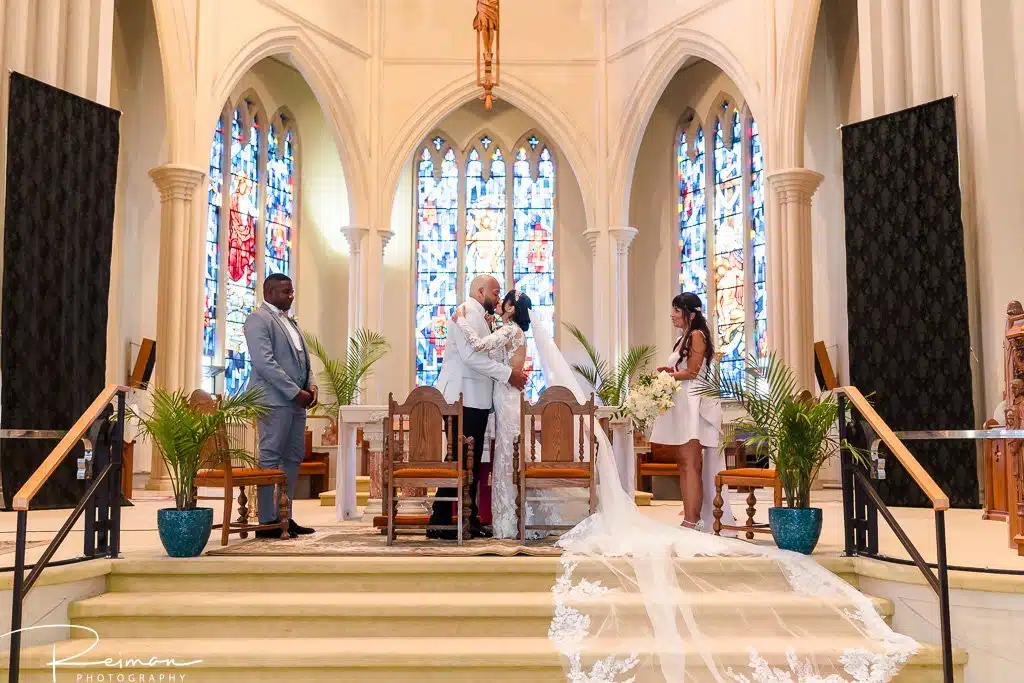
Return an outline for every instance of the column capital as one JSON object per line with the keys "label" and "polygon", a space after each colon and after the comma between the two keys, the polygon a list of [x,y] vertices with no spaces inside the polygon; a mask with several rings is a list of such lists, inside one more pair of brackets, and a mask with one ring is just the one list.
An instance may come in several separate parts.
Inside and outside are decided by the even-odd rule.
{"label": "column capital", "polygon": [[583,236],[586,238],[592,249],[592,256],[596,256],[597,251],[598,239],[604,233],[600,230],[594,229],[589,229],[583,232]]}
{"label": "column capital", "polygon": [[340,232],[344,235],[349,245],[352,254],[359,254],[361,250],[363,242],[369,233],[369,228],[365,226],[351,225],[340,227]]}
{"label": "column capital", "polygon": [[803,203],[809,205],[814,194],[824,177],[822,174],[805,168],[794,168],[773,172],[768,175],[769,183],[781,203]]}
{"label": "column capital", "polygon": [[377,232],[381,241],[382,257],[390,240],[394,237],[395,231],[387,230]]}
{"label": "column capital", "polygon": [[166,164],[149,170],[149,175],[161,193],[161,201],[165,202],[175,199],[183,200],[191,199],[196,189],[206,176],[205,172],[198,168],[186,165],[176,164]]}
{"label": "column capital", "polygon": [[629,226],[614,226],[609,228],[608,233],[615,241],[618,255],[627,255],[632,242],[638,233],[636,228]]}

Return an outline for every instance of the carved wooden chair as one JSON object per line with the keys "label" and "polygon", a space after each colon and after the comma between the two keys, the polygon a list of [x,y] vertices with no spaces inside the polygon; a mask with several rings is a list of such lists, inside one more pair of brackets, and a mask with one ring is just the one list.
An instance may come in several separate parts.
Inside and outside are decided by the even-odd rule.
{"label": "carved wooden chair", "polygon": [[[716,492],[713,501],[713,533],[718,536],[723,529],[745,533],[747,539],[753,539],[755,533],[772,533],[768,524],[755,524],[756,504],[755,488],[771,488],[773,492],[773,502],[775,507],[782,507],[783,497],[781,481],[774,469],[748,467],[721,471],[715,477]],[[747,521],[745,525],[725,525],[721,523],[724,501],[721,490],[727,485],[733,490],[747,489]]]}
{"label": "carved wooden chair", "polygon": [[[527,525],[526,520],[526,502],[530,489],[573,488],[589,488],[589,514],[596,511],[596,406],[593,393],[586,404],[580,404],[568,388],[553,385],[544,390],[535,404],[528,403],[525,396],[521,396],[521,424],[520,437],[513,447],[513,472],[516,479],[519,539],[524,541],[527,530],[566,531],[574,525]],[[576,419],[579,424],[578,444],[574,442]],[[538,441],[540,445],[542,460],[537,458]],[[538,417],[541,426],[538,432]]]}
{"label": "carved wooden chair", "polygon": [[[446,402],[441,392],[432,387],[418,387],[411,392],[403,404],[399,404],[389,395],[389,414],[384,422],[385,456],[382,460],[385,513],[388,517],[387,545],[392,546],[397,536],[397,513],[400,489],[412,487],[447,487],[457,489],[455,498],[434,496],[434,500],[455,502],[459,513],[455,525],[422,525],[426,530],[456,530],[459,545],[469,537],[470,496],[469,491],[472,468],[472,439],[454,433],[456,423],[461,427],[463,416],[462,397],[453,404]],[[464,466],[459,447],[468,448],[469,460]],[[408,431],[403,427],[407,419]]]}
{"label": "carved wooden chair", "polygon": [[[223,522],[212,527],[221,529],[221,546],[227,545],[230,534],[238,533],[243,539],[247,537],[249,532],[264,529],[280,528],[282,539],[288,539],[288,512],[287,479],[283,470],[247,466],[234,463],[226,450],[229,445],[227,430],[221,427],[215,437],[203,447],[212,456],[213,449],[225,450],[225,454],[218,467],[200,470],[194,482],[195,487],[223,488],[223,496],[196,496],[201,500],[223,500]],[[250,524],[249,500],[245,488],[271,484],[277,487],[280,524]],[[212,412],[217,400],[202,390],[196,390],[190,395],[189,404],[202,411]],[[234,486],[239,488],[238,503],[239,520],[231,522]]]}

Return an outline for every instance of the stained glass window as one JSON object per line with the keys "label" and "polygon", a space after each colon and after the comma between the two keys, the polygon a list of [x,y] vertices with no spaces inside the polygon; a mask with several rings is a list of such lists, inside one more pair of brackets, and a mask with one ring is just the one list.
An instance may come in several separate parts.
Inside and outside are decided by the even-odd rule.
{"label": "stained glass window", "polygon": [[677,146],[677,178],[679,189],[678,211],[679,215],[679,248],[681,253],[680,284],[681,291],[689,291],[700,295],[707,311],[707,226],[705,192],[705,143],[703,131],[699,126],[694,134],[680,133]]}
{"label": "stained glass window", "polygon": [[213,388],[207,382],[205,378],[212,380],[211,374],[217,358],[217,306],[219,298],[220,264],[220,228],[222,199],[224,142],[224,116],[218,119],[210,152],[209,169],[209,182],[205,248],[204,299],[203,315],[202,364],[204,383],[204,388],[212,392]]}
{"label": "stained glass window", "polygon": [[[416,380],[419,385],[434,385],[440,370],[447,330],[445,324],[456,306],[467,297],[470,280],[481,274],[493,275],[501,284],[503,292],[513,285],[528,293],[534,305],[533,320],[547,325],[553,335],[555,298],[554,237],[555,166],[553,153],[537,135],[530,135],[516,150],[514,157],[506,158],[501,144],[491,135],[476,135],[462,157],[465,164],[464,194],[460,196],[459,169],[456,152],[443,134],[434,134],[425,142],[417,159],[416,332]],[[543,388],[540,372],[533,372],[533,334],[529,334],[527,368],[530,380],[526,395],[533,400]],[[512,164],[512,193],[508,187],[508,163]]]}
{"label": "stained glass window", "polygon": [[[727,100],[714,110],[702,126],[691,117],[685,121],[676,142],[679,191],[680,290],[700,293],[715,334],[715,351],[720,354],[722,374],[738,379],[742,377],[747,352],[753,350],[763,357],[767,355],[766,266],[766,235],[764,193],[764,163],[756,121]],[[704,172],[711,173],[710,189]],[[705,154],[710,155],[710,164],[706,162]]]}
{"label": "stained glass window", "polygon": [[[459,170],[454,149],[445,146],[445,141],[438,136],[419,155],[417,166],[416,333],[416,379],[418,385],[434,385],[440,370],[447,335],[446,322],[459,302],[458,293],[459,229]],[[441,154],[438,165],[431,150]]]}
{"label": "stained glass window", "polygon": [[287,118],[282,118],[282,122],[270,125],[268,137],[267,182],[267,211],[265,233],[264,272],[265,276],[277,273],[291,273],[290,268],[294,203],[294,157],[293,150],[294,134],[292,130],[284,127],[288,124]]}
{"label": "stained glass window", "polygon": [[506,165],[501,150],[496,147],[491,151],[486,151],[491,145],[490,138],[485,136],[481,141],[481,146],[486,150],[482,155],[475,146],[469,152],[466,167],[466,206],[465,239],[466,243],[464,265],[466,293],[470,282],[479,275],[493,275],[500,282],[503,292],[505,287],[507,184]]}
{"label": "stained glass window", "polygon": [[748,126],[749,152],[751,184],[750,194],[751,214],[751,227],[750,236],[753,271],[754,321],[753,345],[759,356],[763,358],[768,355],[766,336],[767,330],[766,286],[766,242],[764,192],[764,160],[756,121],[751,117]]}
{"label": "stained glass window", "polygon": [[[544,325],[553,338],[555,291],[554,243],[554,164],[550,150],[544,147],[537,156],[537,164],[531,164],[532,151],[523,146],[517,151],[513,171],[513,200],[514,218],[513,241],[513,275],[516,289],[527,294],[533,303],[532,319],[536,325]],[[543,378],[535,364],[536,352],[532,329],[528,332],[526,369],[529,379],[526,393],[528,400],[535,400],[544,388]]]}
{"label": "stained glass window", "polygon": [[[273,272],[292,275],[295,222],[296,136],[291,118],[282,113],[269,120],[252,96],[244,98],[233,110],[227,111],[218,121],[211,148],[204,284],[205,305],[202,346],[203,388],[212,393],[236,393],[246,387],[251,369],[251,363],[244,336],[244,322],[259,300],[258,293],[264,278]],[[216,379],[223,369],[223,382]]]}

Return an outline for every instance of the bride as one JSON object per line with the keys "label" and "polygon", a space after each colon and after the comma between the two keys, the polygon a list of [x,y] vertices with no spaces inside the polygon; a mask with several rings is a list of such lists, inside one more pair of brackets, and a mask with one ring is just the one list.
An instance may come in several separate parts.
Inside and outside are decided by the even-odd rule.
{"label": "bride", "polygon": [[[516,504],[516,489],[513,477],[513,445],[520,433],[520,391],[504,382],[496,382],[493,395],[495,438],[491,478],[492,527],[494,539],[510,539],[518,537],[518,524]],[[474,351],[487,353],[490,358],[521,372],[526,362],[526,333],[530,330],[532,302],[527,294],[513,290],[507,293],[496,312],[504,323],[498,330],[483,338],[479,337],[465,318],[465,311],[460,307],[451,318],[461,329]],[[561,525],[578,521],[588,508],[584,497],[556,490],[544,491],[526,502],[527,525]],[[528,539],[542,538],[548,532],[532,531],[527,534]]]}

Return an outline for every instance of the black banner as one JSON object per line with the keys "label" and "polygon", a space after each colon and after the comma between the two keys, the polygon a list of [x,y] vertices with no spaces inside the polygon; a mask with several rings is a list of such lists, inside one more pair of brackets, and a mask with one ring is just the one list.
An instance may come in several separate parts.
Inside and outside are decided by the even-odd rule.
{"label": "black banner", "polygon": [[[863,392],[894,431],[936,429],[972,429],[974,421],[963,228],[961,215],[955,106],[951,97],[842,128],[849,333],[850,381]],[[980,507],[975,444],[962,441],[932,442],[910,441],[906,445],[957,507]],[[876,483],[887,505],[926,507],[928,500],[891,453],[886,462],[887,478]]]}
{"label": "black banner", "polygon": [[[2,312],[0,348],[0,427],[7,429],[69,429],[104,388],[107,318],[119,136],[120,112],[19,74],[11,73],[8,121]],[[5,508],[9,509],[14,494],[57,442],[4,439],[0,447],[0,470]],[[73,507],[84,493],[87,484],[76,479],[78,447],[32,502],[32,508]]]}

